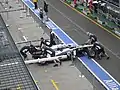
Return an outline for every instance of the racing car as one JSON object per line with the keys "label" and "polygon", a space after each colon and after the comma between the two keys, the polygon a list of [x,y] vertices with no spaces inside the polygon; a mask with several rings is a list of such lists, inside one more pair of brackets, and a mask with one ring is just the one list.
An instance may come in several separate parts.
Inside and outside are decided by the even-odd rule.
{"label": "racing car", "polygon": [[[32,55],[33,60],[29,60],[25,61],[26,64],[33,63],[45,63],[51,61],[57,60],[60,59],[58,60],[65,59],[71,59],[71,57],[75,57],[74,58],[77,56],[90,55],[88,54],[89,50],[88,48],[92,47],[94,45],[83,45],[75,46],[72,44],[67,44],[69,45],[63,44],[57,44],[59,45],[54,45],[50,47],[46,46],[46,45],[41,48],[40,48],[37,46],[32,45],[28,46],[24,46],[24,49],[21,49],[20,51],[23,56],[28,52]],[[25,48],[26,47],[28,48]]]}
{"label": "racing car", "polygon": [[20,52],[25,59],[27,56],[27,54],[25,53],[29,52],[32,56],[33,60],[29,60],[25,61],[26,64],[33,63],[44,63],[48,62],[53,61],[56,63],[56,62],[60,62],[61,64],[60,60],[61,62],[61,59],[66,60],[70,59],[69,60],[72,58],[73,59],[77,57],[86,56],[88,56],[88,58],[95,58],[96,56],[96,49],[95,51],[92,47],[95,45],[86,43],[76,46],[76,45],[72,43],[70,44],[65,44],[60,41],[57,37],[58,36],[52,35],[51,36],[53,37],[50,37],[50,41],[48,41],[43,38],[41,38],[41,42],[40,45],[35,46],[31,44],[29,46],[25,46],[22,48],[21,48]]}

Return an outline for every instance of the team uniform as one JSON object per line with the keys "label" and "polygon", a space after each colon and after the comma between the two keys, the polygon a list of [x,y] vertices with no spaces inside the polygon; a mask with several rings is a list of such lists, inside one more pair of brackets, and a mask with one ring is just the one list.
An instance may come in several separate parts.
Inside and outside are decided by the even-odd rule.
{"label": "team uniform", "polygon": [[96,36],[92,34],[93,35],[90,35],[89,39],[91,40],[91,44],[92,44],[97,41],[97,37]]}
{"label": "team uniform", "polygon": [[95,52],[98,59],[99,57],[99,59],[103,56],[104,56],[108,57],[106,58],[109,59],[109,57],[106,53],[103,46],[98,42],[95,42],[93,46],[93,49],[95,49]]}
{"label": "team uniform", "polygon": [[[55,51],[52,49],[48,47],[44,46],[43,49],[44,47],[44,52],[47,56],[47,54],[51,55],[51,57],[55,57],[56,55],[55,56]],[[54,62],[55,63],[54,67],[58,66],[58,62],[59,62],[61,66],[62,62],[58,59],[55,59]]]}
{"label": "team uniform", "polygon": [[50,47],[50,42],[49,41],[44,39],[45,38],[41,38],[40,48],[42,48],[43,45]]}
{"label": "team uniform", "polygon": [[97,40],[97,39],[96,35],[95,35],[91,33],[87,32],[87,34],[89,37],[88,41],[86,42],[92,44],[96,42]]}
{"label": "team uniform", "polygon": [[21,54],[24,58],[25,60],[27,58],[27,54],[26,54],[29,50],[29,46],[25,46],[21,48],[20,51]]}

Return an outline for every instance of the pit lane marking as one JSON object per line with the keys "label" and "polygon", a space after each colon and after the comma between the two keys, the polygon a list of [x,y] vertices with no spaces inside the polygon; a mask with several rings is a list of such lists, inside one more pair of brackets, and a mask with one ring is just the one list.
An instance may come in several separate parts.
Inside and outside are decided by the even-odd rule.
{"label": "pit lane marking", "polygon": [[52,85],[53,85],[56,90],[59,90],[58,86],[54,80],[51,80]]}

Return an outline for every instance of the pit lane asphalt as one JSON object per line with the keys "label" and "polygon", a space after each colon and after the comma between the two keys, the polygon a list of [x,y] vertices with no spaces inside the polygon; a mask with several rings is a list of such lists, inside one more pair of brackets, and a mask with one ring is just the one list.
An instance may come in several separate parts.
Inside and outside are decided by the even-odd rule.
{"label": "pit lane asphalt", "polygon": [[99,40],[106,48],[107,46],[107,50],[106,50],[110,57],[111,57],[110,60],[105,60],[107,59],[96,61],[112,75],[116,80],[120,82],[120,76],[119,78],[120,72],[119,73],[120,69],[120,59],[118,54],[120,53],[120,40],[115,37],[106,31],[102,29],[98,26],[93,23],[87,19],[70,8],[62,3],[61,1],[57,0],[50,0],[48,1],[49,5],[49,11],[48,16],[61,28],[75,41],[79,44],[80,44],[84,43],[87,39],[88,38],[85,34],[85,31],[88,31],[92,33],[96,34],[96,37],[97,35]]}

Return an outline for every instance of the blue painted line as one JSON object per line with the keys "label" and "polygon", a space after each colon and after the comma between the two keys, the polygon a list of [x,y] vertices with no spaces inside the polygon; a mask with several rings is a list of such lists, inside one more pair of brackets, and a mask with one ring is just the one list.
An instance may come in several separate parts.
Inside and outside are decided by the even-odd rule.
{"label": "blue painted line", "polygon": [[46,21],[46,25],[48,25],[49,29],[57,29],[57,27],[52,23],[50,22],[52,21],[48,21],[47,23]]}
{"label": "blue painted line", "polygon": [[[79,59],[86,67],[98,80],[107,90],[120,90],[120,84],[106,71],[94,60],[88,59],[85,55],[84,57],[80,57]],[[47,21],[46,24],[48,28],[53,30],[53,31],[60,39],[61,40],[66,44],[70,44],[72,43],[76,45],[77,45],[66,33],[62,30],[61,30],[50,18],[48,23]],[[39,14],[38,10],[34,10],[33,8],[34,6],[30,0],[22,0],[28,7],[32,9],[35,14],[36,15],[40,18],[38,14]]]}
{"label": "blue painted line", "polygon": [[[82,62],[86,63],[87,67],[88,65],[90,69],[94,72],[96,72],[96,74],[99,78],[103,77],[105,78],[100,80],[102,80],[111,79],[107,77],[107,74],[102,73],[103,71],[104,70],[100,69],[99,68],[97,65],[98,64],[93,63],[93,61],[85,57],[79,57],[84,61]],[[98,72],[98,68],[100,70]],[[94,68],[95,67],[97,68]]]}
{"label": "blue painted line", "polygon": [[99,67],[96,63],[93,62],[93,60],[91,60],[84,56],[85,57],[80,57],[81,60],[88,66],[91,71],[95,73],[98,78],[107,86],[107,90],[120,90],[120,86],[119,83],[118,83],[112,78],[104,71],[103,70],[103,69]]}
{"label": "blue painted line", "polygon": [[65,44],[69,44],[74,42],[69,39],[68,38],[65,34],[64,36],[64,34],[61,30],[57,29],[53,29],[53,32],[57,34],[58,37],[62,39]]}
{"label": "blue painted line", "polygon": [[32,10],[34,7],[34,5],[28,0],[21,0],[24,1]]}
{"label": "blue painted line", "polygon": [[34,14],[35,12],[38,16],[39,15],[39,11],[38,10],[34,10]]}

